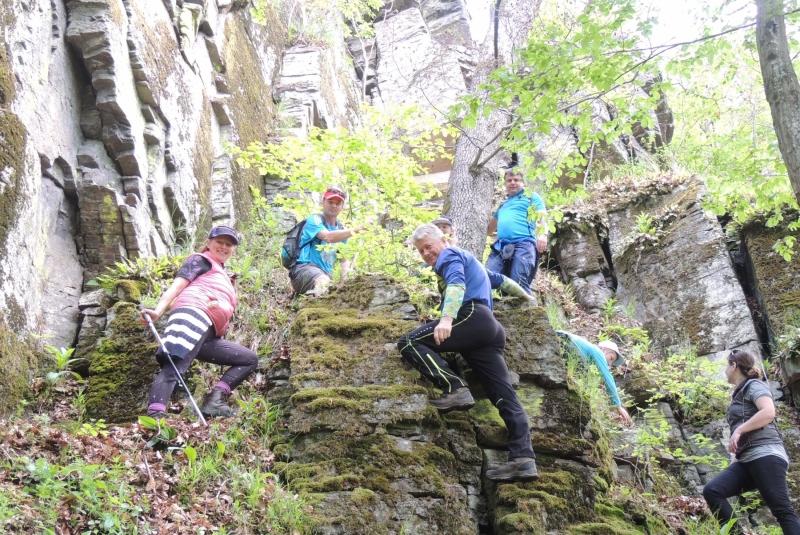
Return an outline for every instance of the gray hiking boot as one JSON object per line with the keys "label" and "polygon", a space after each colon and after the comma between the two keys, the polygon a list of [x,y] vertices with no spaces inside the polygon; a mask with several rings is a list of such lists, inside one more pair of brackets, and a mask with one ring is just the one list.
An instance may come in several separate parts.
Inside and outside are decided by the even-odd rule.
{"label": "gray hiking boot", "polygon": [[214,389],[204,399],[203,403],[200,409],[201,413],[207,417],[229,417],[238,414],[238,409],[231,408],[225,401],[226,395],[220,390]]}
{"label": "gray hiking boot", "polygon": [[521,481],[519,482],[534,481],[539,477],[534,458],[521,457],[508,462],[507,464],[499,468],[487,471],[486,476],[489,480],[501,482]]}
{"label": "gray hiking boot", "polygon": [[440,413],[444,414],[452,411],[463,410],[468,410],[475,406],[475,402],[470,392],[469,388],[463,387],[444,395],[439,399],[430,401],[431,405],[438,409]]}

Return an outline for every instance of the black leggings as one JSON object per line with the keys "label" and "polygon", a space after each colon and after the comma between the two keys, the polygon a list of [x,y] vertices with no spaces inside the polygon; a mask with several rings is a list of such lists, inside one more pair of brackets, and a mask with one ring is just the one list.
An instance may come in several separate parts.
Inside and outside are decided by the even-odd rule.
{"label": "black leggings", "polygon": [[459,377],[439,355],[436,351],[459,352],[479,378],[487,397],[497,408],[508,430],[509,438],[509,460],[521,457],[534,457],[531,440],[528,418],[511,384],[510,376],[503,355],[506,337],[504,328],[496,320],[488,306],[469,301],[462,306],[454,320],[450,337],[437,346],[433,338],[433,331],[440,321],[430,322],[401,337],[397,345],[404,359],[446,393],[467,386],[466,381]]}
{"label": "black leggings", "polygon": [[[784,535],[800,535],[800,520],[789,499],[786,477],[787,464],[780,456],[768,455],[746,463],[734,462],[713,478],[703,489],[703,496],[720,524],[724,525],[734,517],[734,512],[727,498],[757,489],[764,501],[778,521]],[[737,523],[730,533],[743,533]]]}
{"label": "black leggings", "polygon": [[[211,325],[186,357],[182,359],[173,359],[176,366],[182,375],[186,372],[195,358],[201,361],[216,364],[230,366],[220,380],[227,384],[232,390],[244,381],[256,368],[258,364],[257,354],[245,347],[215,336],[214,326]],[[161,366],[161,371],[156,377],[150,393],[149,404],[167,404],[178,380],[173,369],[166,360],[164,356],[159,353],[156,358]]]}

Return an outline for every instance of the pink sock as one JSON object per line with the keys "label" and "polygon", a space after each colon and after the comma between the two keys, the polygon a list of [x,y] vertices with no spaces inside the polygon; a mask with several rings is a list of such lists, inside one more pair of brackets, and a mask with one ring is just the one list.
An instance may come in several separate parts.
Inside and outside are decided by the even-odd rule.
{"label": "pink sock", "polygon": [[166,412],[166,406],[163,404],[157,403],[153,403],[148,406],[147,414],[150,415],[159,412]]}
{"label": "pink sock", "polygon": [[219,390],[223,392],[225,395],[229,395],[231,393],[231,389],[229,385],[223,381],[219,381],[215,387],[214,388],[215,390]]}

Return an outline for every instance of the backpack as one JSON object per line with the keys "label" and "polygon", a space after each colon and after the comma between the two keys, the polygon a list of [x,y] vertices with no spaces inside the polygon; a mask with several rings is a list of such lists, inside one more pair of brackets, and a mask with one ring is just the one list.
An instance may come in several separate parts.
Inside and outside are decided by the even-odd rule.
{"label": "backpack", "polygon": [[291,269],[295,264],[303,247],[309,243],[302,244],[300,242],[307,219],[303,219],[296,224],[287,232],[286,237],[282,246],[280,255],[282,265],[287,269]]}

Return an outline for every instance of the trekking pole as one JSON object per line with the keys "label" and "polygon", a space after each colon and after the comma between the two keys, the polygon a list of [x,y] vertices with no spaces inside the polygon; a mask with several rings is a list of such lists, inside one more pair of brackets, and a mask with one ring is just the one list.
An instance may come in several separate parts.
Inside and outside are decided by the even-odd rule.
{"label": "trekking pole", "polygon": [[[167,360],[170,364],[178,379],[178,381],[186,393],[195,412],[203,425],[207,427],[208,425],[193,397],[165,346],[155,327],[151,317],[147,314],[142,314],[145,318],[152,332]],[[140,313],[144,308],[139,307]]]}

